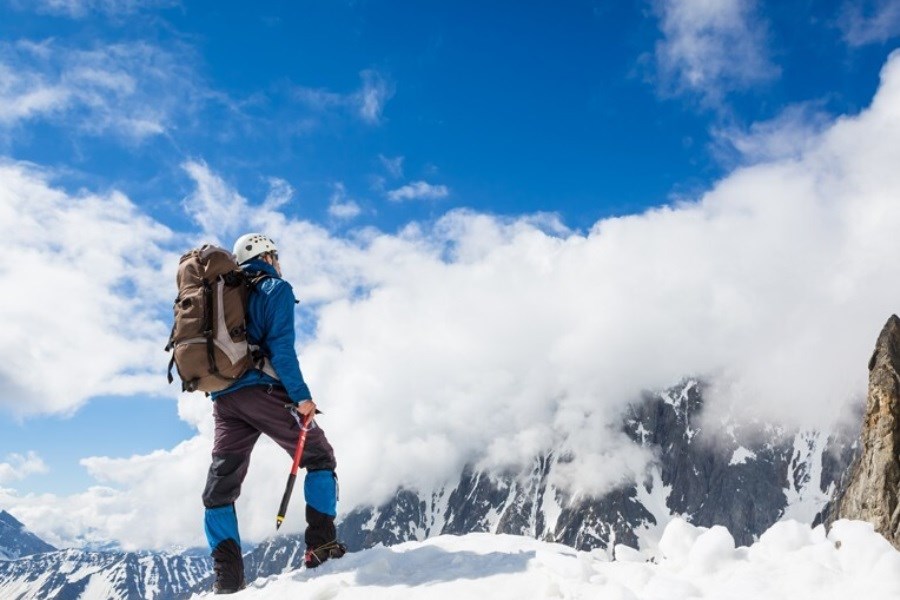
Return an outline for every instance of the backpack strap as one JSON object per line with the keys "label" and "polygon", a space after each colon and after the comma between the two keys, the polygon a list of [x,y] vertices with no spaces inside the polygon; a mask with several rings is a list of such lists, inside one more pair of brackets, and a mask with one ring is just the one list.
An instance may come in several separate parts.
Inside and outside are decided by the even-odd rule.
{"label": "backpack strap", "polygon": [[218,373],[218,369],[215,362],[215,358],[213,334],[213,299],[212,288],[209,281],[204,278],[203,281],[204,303],[204,325],[203,334],[206,340],[207,354],[210,368],[209,371],[212,375]]}
{"label": "backpack strap", "polygon": [[248,277],[248,285],[251,291],[254,291],[259,284],[264,280],[272,277],[271,275],[264,272],[257,272],[256,274]]}

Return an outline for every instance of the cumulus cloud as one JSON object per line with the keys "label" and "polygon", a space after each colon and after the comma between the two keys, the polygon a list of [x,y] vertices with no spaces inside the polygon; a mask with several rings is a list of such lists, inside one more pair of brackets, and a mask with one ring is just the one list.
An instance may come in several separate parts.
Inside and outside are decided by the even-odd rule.
{"label": "cumulus cloud", "polygon": [[720,103],[727,92],[746,89],[777,77],[780,71],[771,61],[766,47],[767,25],[757,13],[756,3],[739,0],[715,0],[700,2],[688,0],[662,0],[654,3],[664,38],[657,43],[655,54],[657,73],[663,92],[675,94],[696,94],[706,102],[715,105]]}
{"label": "cumulus cloud", "polygon": [[346,189],[343,183],[338,183],[334,185],[334,191],[329,201],[328,214],[337,219],[346,220],[352,219],[361,214],[361,209],[358,203],[347,197]]}
{"label": "cumulus cloud", "polygon": [[[222,200],[252,227],[279,239],[284,271],[316,325],[300,338],[301,363],[314,395],[325,412],[320,419],[338,453],[343,509],[384,499],[400,484],[425,490],[453,479],[466,462],[497,469],[529,463],[535,454],[553,450],[573,457],[561,476],[575,493],[597,493],[639,475],[650,458],[619,434],[622,409],[644,390],[667,387],[692,374],[711,383],[707,418],[762,419],[787,426],[828,427],[865,396],[868,358],[878,332],[900,298],[900,278],[893,276],[900,251],[900,170],[900,54],[895,53],[884,67],[881,86],[870,107],[855,116],[838,118],[811,135],[801,150],[736,169],[696,200],[597,222],[587,233],[567,231],[551,215],[507,218],[454,210],[431,224],[412,223],[394,234],[367,229],[345,238],[262,205],[252,206],[206,167],[204,176],[218,180],[208,201]],[[212,437],[208,400],[188,395],[178,401],[181,417],[199,429],[196,436],[173,449],[124,459],[97,457],[82,462],[104,485],[74,497],[18,496],[6,489],[0,496],[35,532],[54,522],[66,533],[63,515],[132,546],[202,543],[199,500]],[[254,541],[272,533],[272,518],[291,459],[270,443],[260,443],[238,504],[244,538]],[[146,497],[159,498],[160,494],[184,499],[161,510]],[[303,527],[298,502],[289,518],[290,528]],[[35,315],[5,321],[39,322]],[[0,222],[17,222],[13,211]]]}
{"label": "cumulus cloud", "polygon": [[396,202],[407,200],[426,200],[441,199],[449,196],[449,189],[444,185],[438,185],[430,184],[424,181],[416,181],[387,192],[387,196],[389,200]]}
{"label": "cumulus cloud", "polygon": [[5,462],[0,463],[0,484],[4,484],[15,480],[19,480],[24,478],[31,474],[47,472],[47,467],[41,458],[34,451],[30,451],[25,455],[14,453],[8,455]]}
{"label": "cumulus cloud", "polygon": [[4,334],[0,340],[0,407],[18,415],[71,412],[92,396],[157,391],[164,380],[159,372],[164,356],[158,342],[167,337],[168,326],[157,318],[162,289],[169,278],[162,265],[172,257],[165,248],[172,231],[144,215],[121,193],[70,195],[50,185],[49,174],[20,163],[0,162],[0,234],[8,250],[0,276],[0,283],[6,292],[0,308],[0,319],[4,324]]}
{"label": "cumulus cloud", "polygon": [[197,76],[191,72],[187,58],[144,43],[113,44],[89,50],[71,48],[52,40],[38,41],[0,42],[0,127],[10,128],[25,122],[39,119],[62,124],[88,135],[110,134],[134,142],[164,133],[172,124],[175,114],[201,101],[206,93],[196,84]]}

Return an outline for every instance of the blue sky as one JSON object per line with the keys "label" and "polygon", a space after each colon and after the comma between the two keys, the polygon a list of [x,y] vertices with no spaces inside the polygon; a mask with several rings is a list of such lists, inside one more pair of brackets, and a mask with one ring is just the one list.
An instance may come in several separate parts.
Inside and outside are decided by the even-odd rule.
{"label": "blue sky", "polygon": [[[116,319],[103,334],[117,353],[146,352],[139,360],[114,360],[87,376],[73,366],[63,374],[21,375],[33,362],[17,363],[2,373],[0,412],[0,501],[35,515],[45,493],[59,506],[101,479],[81,462],[89,457],[138,458],[191,441],[201,428],[186,400],[149,381],[162,375],[164,338],[170,290],[147,281],[174,279],[172,258],[204,238],[226,244],[248,228],[265,226],[301,234],[279,241],[297,254],[288,270],[302,299],[301,345],[312,348],[312,363],[327,373],[325,322],[357,300],[394,284],[391,273],[370,276],[385,264],[366,261],[385,256],[398,260],[399,246],[427,253],[432,246],[469,249],[448,260],[464,266],[530,227],[553,240],[587,239],[618,217],[647,215],[662,207],[694,203],[745,168],[802,159],[834,125],[865,112],[880,88],[880,75],[900,39],[900,4],[895,0],[816,2],[657,1],[483,2],[314,1],[241,3],[164,0],[2,0],[0,9],[0,161],[23,182],[1,190],[9,231],[64,232],[72,242],[38,239],[33,248],[61,257],[86,280],[104,269],[130,269],[127,278],[106,272],[100,289]],[[103,262],[103,230],[66,228],[85,215],[88,223],[135,224],[133,238],[118,234],[111,268]],[[78,379],[70,397],[41,401],[33,377]],[[107,353],[100,339],[93,347],[77,327],[65,335],[75,353]],[[628,256],[629,261],[661,239],[649,224]],[[413,345],[423,334],[410,321],[393,330]],[[20,352],[12,337],[3,355],[40,358],[43,346]],[[30,324],[53,345],[53,326],[37,317]],[[5,290],[21,288],[22,280],[0,270]],[[129,321],[126,306],[135,306],[146,331]],[[70,296],[85,303],[83,323],[91,323],[90,296]],[[28,309],[6,309],[4,319],[16,322]],[[678,378],[668,371],[643,383],[654,384]],[[40,206],[66,216],[42,230],[50,213]],[[47,293],[45,279],[25,291]],[[138,256],[131,243],[159,256]],[[882,313],[857,310],[877,322]]]}
{"label": "blue sky", "polygon": [[[59,53],[96,50],[110,44],[144,44],[145,57],[132,50],[119,67],[143,77],[129,102],[139,103],[142,94],[166,107],[146,111],[167,129],[160,136],[78,131],[70,119],[29,118],[18,123],[4,145],[15,158],[72,170],[66,185],[114,186],[167,219],[177,219],[177,204],[191,186],[178,165],[196,156],[228,174],[226,178],[250,197],[264,195],[267,177],[282,177],[295,187],[303,214],[325,223],[336,183],[363,208],[361,221],[392,229],[412,218],[429,218],[459,205],[505,214],[553,210],[572,227],[588,227],[601,217],[632,212],[702,188],[728,168],[712,148],[716,128],[741,128],[778,116],[786,106],[804,102],[827,114],[855,113],[871,99],[889,42],[853,47],[842,41],[842,3],[753,3],[748,17],[762,29],[757,52],[764,76],[711,73],[704,86],[725,88],[720,99],[707,100],[705,88],[679,90],[656,57],[656,45],[666,43],[655,4],[640,2],[572,2],[561,8],[539,3],[464,4],[365,2],[304,2],[280,4],[192,3],[143,8],[124,13],[104,11],[106,4],[86,2],[77,19],[55,10],[45,15],[6,4],[0,30],[8,57],[55,78],[66,68],[64,59],[40,61],[9,45],[23,40],[51,43]],[[389,190],[415,180],[448,187],[449,196],[428,202],[388,204],[375,183],[380,176]],[[368,89],[379,96],[374,115],[364,117],[353,95]],[[402,158],[402,175],[392,178],[378,157]],[[76,120],[92,118],[90,107],[74,105],[70,113]],[[150,71],[161,63],[173,80]]]}

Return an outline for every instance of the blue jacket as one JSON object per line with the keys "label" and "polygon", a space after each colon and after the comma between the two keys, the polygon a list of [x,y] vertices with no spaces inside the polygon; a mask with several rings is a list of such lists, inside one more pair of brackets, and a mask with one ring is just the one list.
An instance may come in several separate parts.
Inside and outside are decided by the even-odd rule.
{"label": "blue jacket", "polygon": [[258,345],[264,354],[270,361],[279,379],[275,379],[257,369],[251,369],[226,389],[211,394],[213,400],[220,396],[251,385],[272,385],[284,387],[293,402],[299,403],[312,398],[310,391],[303,378],[294,345],[295,341],[294,319],[295,299],[291,285],[279,277],[273,266],[260,259],[253,259],[241,267],[251,275],[263,273],[269,276],[257,284],[248,299],[247,322],[248,338],[251,344]]}

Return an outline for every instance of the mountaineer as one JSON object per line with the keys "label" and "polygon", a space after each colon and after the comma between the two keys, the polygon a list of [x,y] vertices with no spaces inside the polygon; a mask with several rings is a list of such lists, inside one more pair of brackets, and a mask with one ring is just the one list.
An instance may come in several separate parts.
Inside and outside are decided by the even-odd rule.
{"label": "mountaineer", "polygon": [[307,469],[304,486],[306,504],[305,565],[312,569],[328,559],[342,557],[347,548],[336,540],[335,520],[337,500],[336,462],[333,450],[323,430],[312,420],[318,410],[301,372],[295,347],[294,310],[296,302],[291,285],[282,278],[277,247],[269,237],[255,232],[240,236],[233,247],[235,259],[252,284],[247,303],[247,337],[250,344],[258,347],[259,361],[224,390],[213,392],[215,431],[212,459],[203,496],[206,535],[212,552],[216,577],[214,593],[233,593],[245,587],[244,571],[235,505],[247,472],[252,450],[261,433],[267,435],[290,454],[294,452],[303,417],[311,419],[299,466]]}

